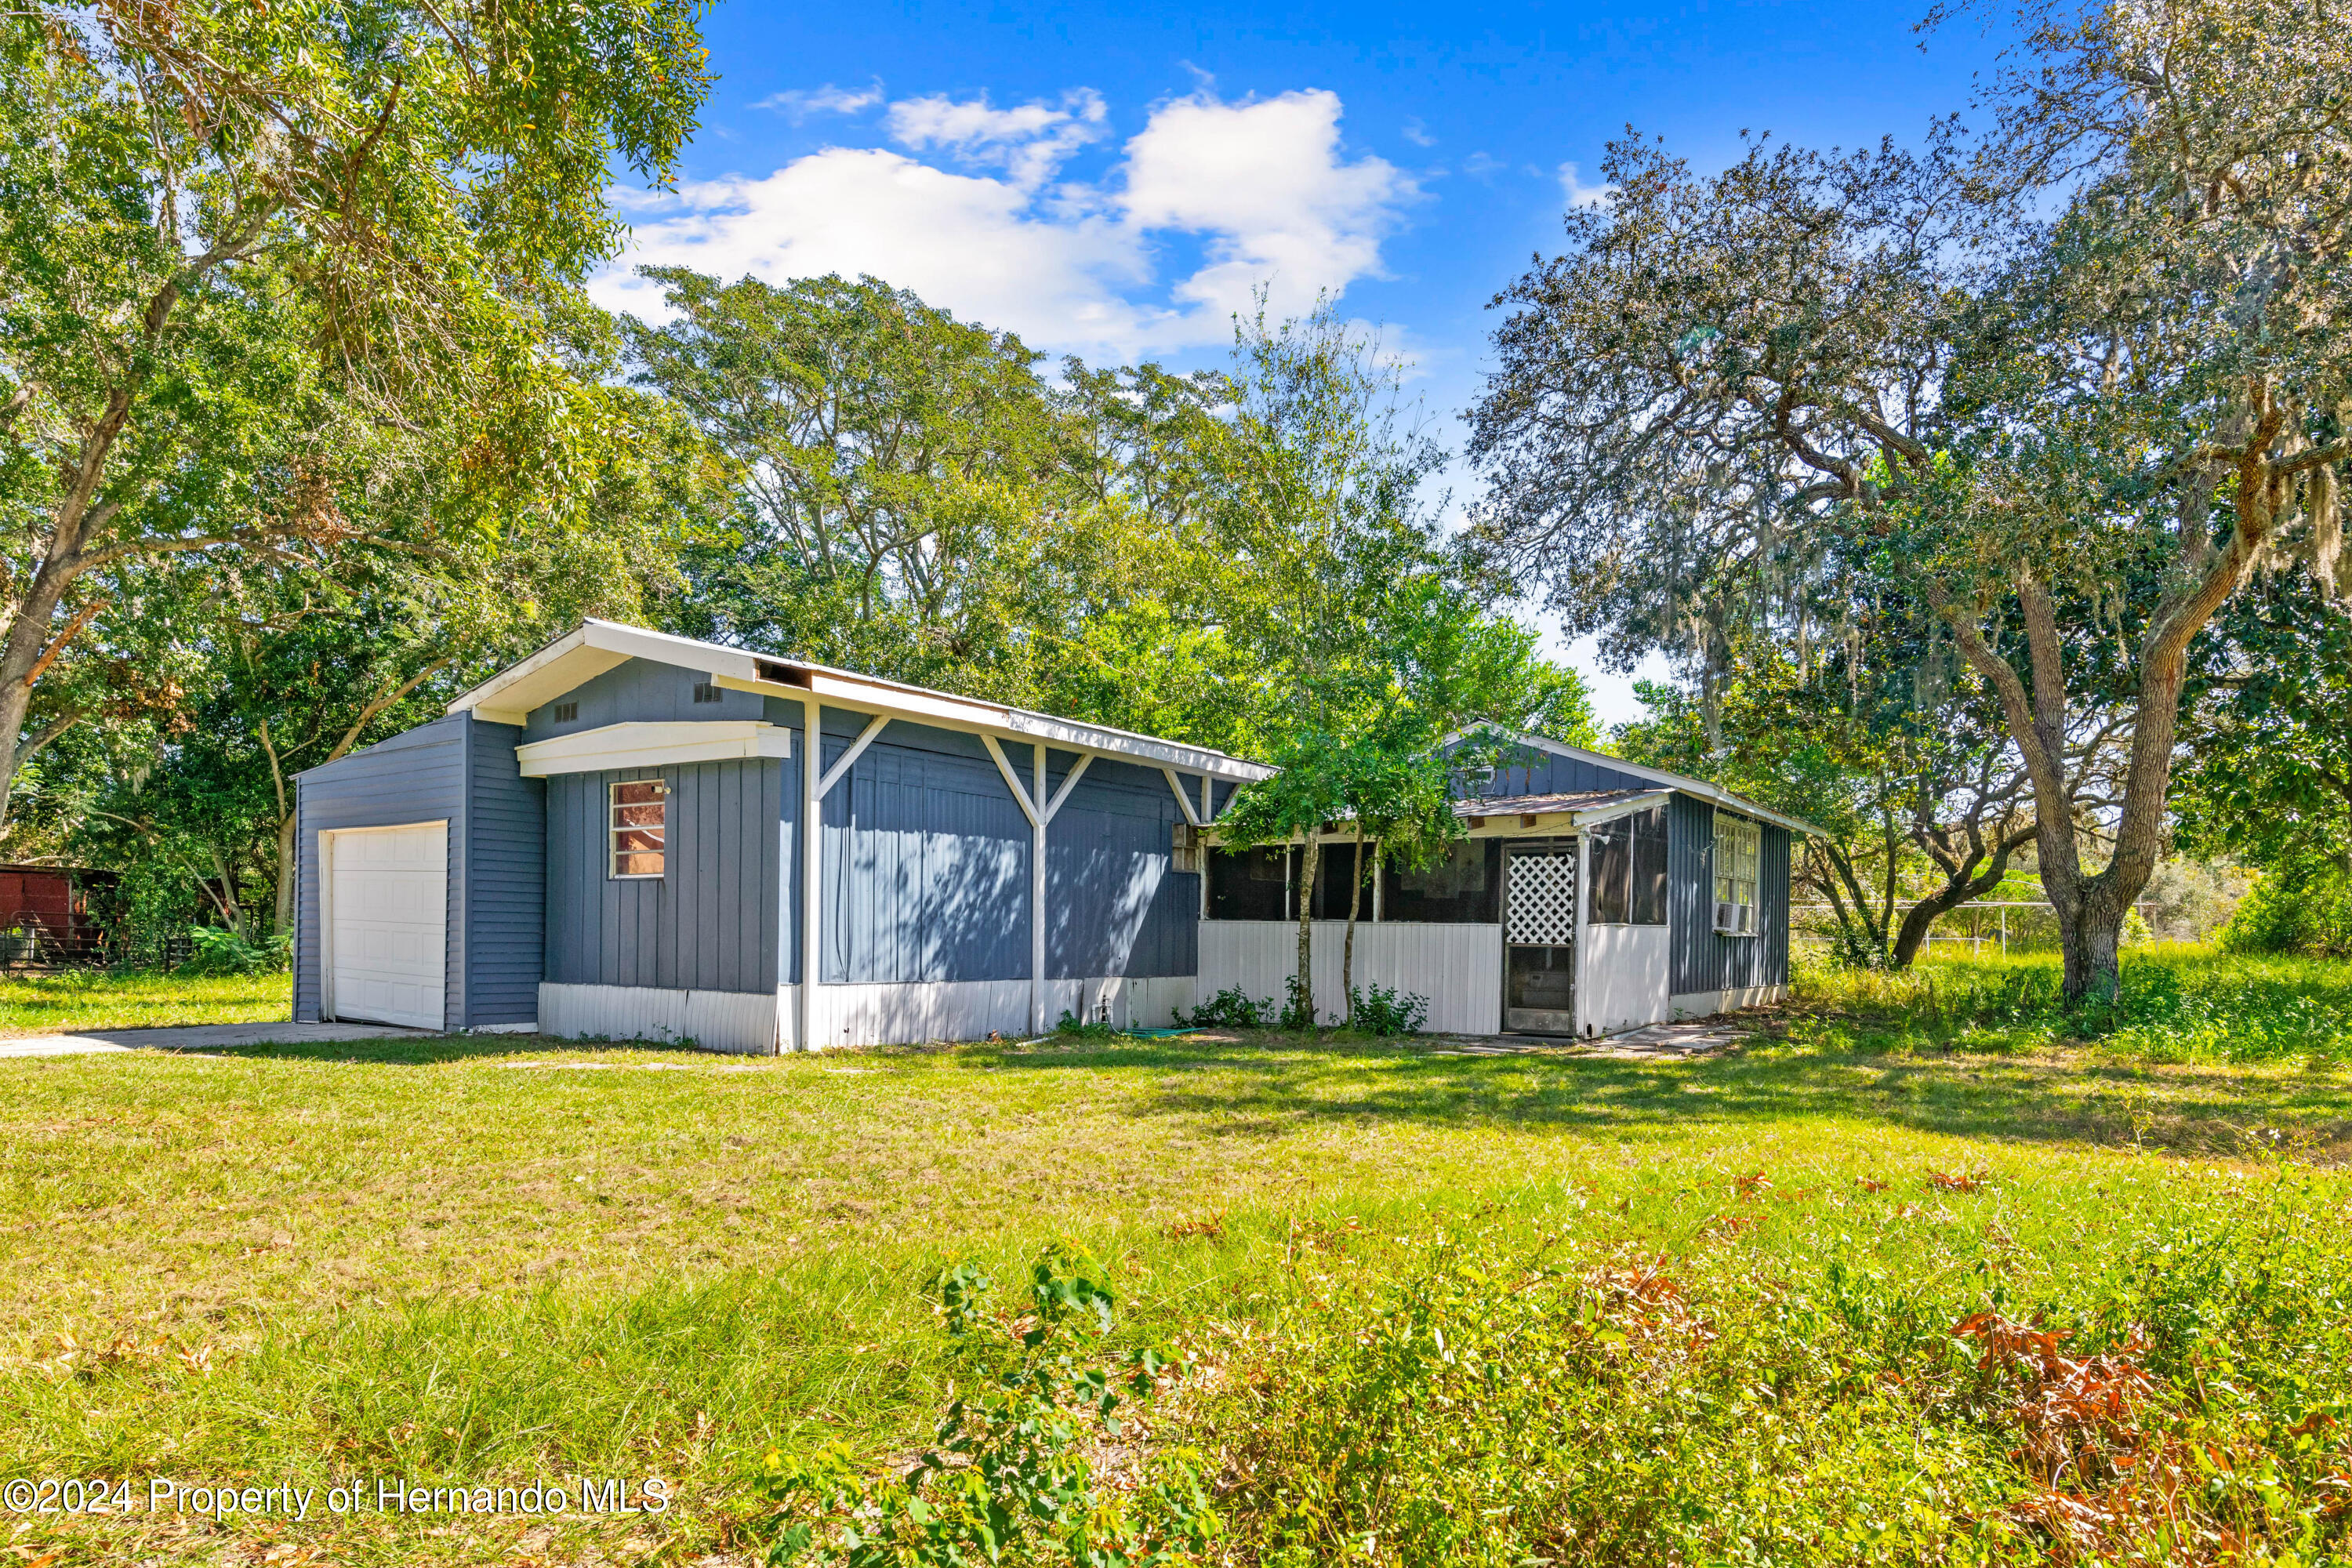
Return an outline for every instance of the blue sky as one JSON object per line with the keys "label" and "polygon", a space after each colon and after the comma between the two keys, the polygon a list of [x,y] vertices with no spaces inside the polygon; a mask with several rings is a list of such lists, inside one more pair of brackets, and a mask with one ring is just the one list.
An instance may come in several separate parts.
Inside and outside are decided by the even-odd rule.
{"label": "blue sky", "polygon": [[[1909,8],[1722,3],[1534,5],[941,5],[906,0],[824,7],[730,2],[710,11],[704,26],[719,81],[674,196],[627,199],[635,260],[674,261],[728,277],[870,272],[969,319],[1017,331],[1034,348],[1105,362],[1151,357],[1180,367],[1222,362],[1234,310],[1261,284],[1284,311],[1333,290],[1347,315],[1380,326],[1454,445],[1486,362],[1487,301],[1540,251],[1556,249],[1563,205],[1594,196],[1603,144],[1629,123],[1705,169],[1736,159],[1742,130],[1821,144],[1917,138],[1933,114],[1962,108],[1994,45],[1971,26],[1920,37]],[[1613,721],[1637,710],[1625,683],[1572,647]],[[608,305],[644,311],[656,303],[618,271],[596,290]]]}

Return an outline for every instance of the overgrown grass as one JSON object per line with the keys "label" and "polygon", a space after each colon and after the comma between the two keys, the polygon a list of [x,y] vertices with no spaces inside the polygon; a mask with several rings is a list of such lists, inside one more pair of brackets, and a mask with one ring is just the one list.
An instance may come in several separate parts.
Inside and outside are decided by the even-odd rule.
{"label": "overgrown grass", "polygon": [[0,978],[0,1037],[166,1026],[280,1021],[290,1016],[290,976],[284,972],[240,975],[193,975],[163,972],[112,973],[103,971],[72,971],[52,975],[23,975]]}
{"label": "overgrown grass", "polygon": [[1936,961],[1900,973],[1800,967],[1796,987],[1801,1017],[1791,1037],[1826,1047],[1885,1050],[1922,1048],[2024,1053],[2080,1045],[2116,1059],[2214,1065],[2352,1062],[2352,963],[2284,955],[2226,955],[2206,946],[2152,944],[2125,952],[2123,997],[2116,1005],[2069,1013],[2058,999],[2062,970],[2056,955]]}
{"label": "overgrown grass", "polygon": [[[1133,1339],[1177,1343],[1204,1370],[1162,1434],[1208,1444],[1234,1562],[1521,1562],[1513,1552],[1627,1563],[1969,1560],[2107,1552],[2063,1540],[2032,1513],[2053,1488],[2109,1508],[2118,1455],[2207,1453],[2199,1508],[2285,1563],[2341,1552],[2331,1467],[2344,1468],[2352,1289],[2336,1242],[2352,1190],[2352,1076],[2327,1057],[2226,1067],[2039,1047],[1947,1052],[1964,977],[1938,965],[1939,1002],[1907,1039],[1891,1001],[1811,1002],[1781,1037],[1712,1061],[1444,1055],[1417,1046],[1129,1039],[751,1061],[502,1037],[339,1044],[194,1058],[115,1057],[0,1062],[0,1476],[85,1475],[324,1487],[361,1476],[469,1487],[542,1478],[661,1475],[683,1500],[663,1517],[346,1516],[26,1520],[17,1542],[101,1561],[242,1561],[307,1550],[347,1565],[621,1562],[739,1550],[755,1458],[839,1440],[877,1459],[922,1442],[944,1396],[930,1281],[967,1258],[1010,1278],[1057,1238],[1104,1258]],[[2102,1432],[2090,1471],[2049,1476],[2014,1455],[2053,1388],[1951,1331],[1983,1311],[2068,1331],[2064,1357],[2116,1353],[2146,1327],[2131,1432]]]}

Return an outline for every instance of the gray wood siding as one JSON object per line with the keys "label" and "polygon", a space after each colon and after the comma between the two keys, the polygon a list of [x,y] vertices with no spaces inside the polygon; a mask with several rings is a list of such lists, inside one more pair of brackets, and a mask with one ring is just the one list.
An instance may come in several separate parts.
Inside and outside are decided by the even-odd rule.
{"label": "gray wood siding", "polygon": [[1613,790],[1658,788],[1656,782],[1583,760],[1538,753],[1540,760],[1530,765],[1498,767],[1491,779],[1479,792],[1484,798]]}
{"label": "gray wood siding", "polygon": [[1162,773],[1099,757],[1082,778],[1047,830],[1047,977],[1055,978],[1106,976],[1151,977],[1193,974],[1198,969],[1199,877],[1170,870],[1174,825],[1182,817]]}
{"label": "gray wood siding", "polygon": [[468,727],[469,764],[463,898],[466,918],[466,993],[464,1022],[469,1027],[531,1022],[537,1018],[538,989],[543,972],[546,897],[544,780],[523,778],[513,749],[523,738],[516,727],[476,721]]}
{"label": "gray wood siding", "polygon": [[318,1021],[320,1006],[319,914],[320,888],[319,834],[334,829],[391,826],[444,819],[451,825],[446,864],[450,902],[446,913],[445,1028],[463,1027],[467,1019],[466,874],[470,715],[456,715],[428,723],[297,776],[297,900],[293,973],[293,1017],[302,1021]]}
{"label": "gray wood siding", "polygon": [[559,722],[554,717],[558,703],[551,702],[527,714],[522,740],[534,742],[623,722],[656,721],[774,720],[768,701],[757,694],[718,689],[718,701],[698,704],[692,700],[693,687],[703,678],[693,671],[651,661],[632,659],[566,692],[559,701],[577,704],[578,718]]}
{"label": "gray wood siding", "polygon": [[1670,990],[1675,994],[1782,984],[1788,980],[1790,834],[1769,822],[1762,825],[1759,889],[1760,933],[1754,937],[1722,936],[1714,931],[1712,835],[1715,808],[1706,801],[1678,792],[1670,798],[1668,894],[1672,954]]}
{"label": "gray wood siding", "polygon": [[[894,722],[860,757],[823,804],[824,911],[820,980],[827,984],[1022,979],[1029,975],[1030,828],[1003,778],[977,739],[914,723]],[[828,710],[824,718],[828,767],[866,722],[864,716]],[[1028,762],[1014,747],[1007,754],[1018,768]]]}
{"label": "gray wood siding", "polygon": [[[551,982],[747,993],[774,990],[782,931],[778,879],[784,773],[774,760],[754,759],[562,775],[546,781],[546,976]],[[617,781],[662,778],[669,788],[664,874],[660,879],[618,879],[609,876],[609,786]]]}

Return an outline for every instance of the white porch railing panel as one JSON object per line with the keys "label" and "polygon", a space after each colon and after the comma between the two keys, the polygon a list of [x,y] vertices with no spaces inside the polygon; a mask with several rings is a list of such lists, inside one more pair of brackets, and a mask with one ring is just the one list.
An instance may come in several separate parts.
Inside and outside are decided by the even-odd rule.
{"label": "white porch railing panel", "polygon": [[1584,951],[1580,979],[1580,1016],[1585,1032],[1610,1033],[1669,1019],[1673,1015],[1670,1000],[1670,944],[1667,926],[1595,925],[1583,928]]}
{"label": "white porch railing panel", "polygon": [[[1433,1033],[1492,1034],[1501,1028],[1502,929],[1499,925],[1363,922],[1357,926],[1354,978],[1359,990],[1376,984],[1429,998],[1429,1016],[1423,1026]],[[1207,921],[1200,925],[1200,999],[1236,986],[1254,999],[1285,1000],[1296,968],[1297,926],[1293,922]],[[1313,973],[1318,1013],[1335,1022],[1344,1003],[1340,984],[1346,922],[1316,921],[1312,932]]]}

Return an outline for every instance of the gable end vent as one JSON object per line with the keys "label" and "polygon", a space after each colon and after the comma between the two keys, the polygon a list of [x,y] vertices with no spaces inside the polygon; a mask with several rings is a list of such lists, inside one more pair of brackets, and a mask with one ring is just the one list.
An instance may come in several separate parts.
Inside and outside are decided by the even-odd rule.
{"label": "gable end vent", "polygon": [[575,721],[579,716],[579,703],[575,700],[556,703],[553,708],[553,722],[565,722]]}
{"label": "gable end vent", "polygon": [[716,703],[722,700],[722,691],[710,681],[698,681],[692,688],[692,700],[695,704]]}

